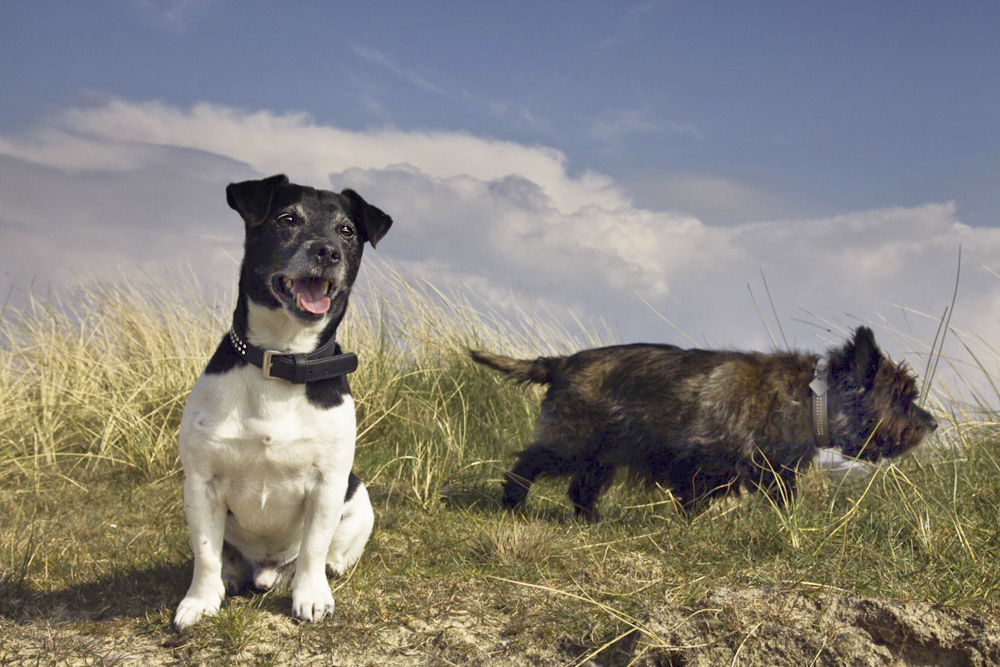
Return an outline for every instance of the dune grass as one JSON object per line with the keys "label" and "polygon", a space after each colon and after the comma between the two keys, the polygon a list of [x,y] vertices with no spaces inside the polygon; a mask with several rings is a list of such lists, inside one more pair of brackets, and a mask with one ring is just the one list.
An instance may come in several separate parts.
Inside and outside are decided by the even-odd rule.
{"label": "dune grass", "polygon": [[[425,652],[459,665],[471,654],[469,628],[488,622],[504,640],[495,650],[529,656],[542,645],[583,661],[642,626],[643,611],[658,605],[693,601],[720,587],[771,587],[849,592],[987,613],[1000,611],[996,564],[1000,559],[1000,445],[991,397],[978,396],[970,408],[935,386],[927,402],[942,419],[937,437],[913,455],[857,475],[808,472],[790,509],[777,509],[761,498],[722,502],[688,523],[665,492],[617,485],[601,500],[603,522],[590,526],[574,521],[562,481],[539,481],[522,516],[504,513],[498,503],[501,474],[533,429],[540,393],[512,385],[468,361],[467,346],[530,356],[594,345],[601,337],[572,334],[536,314],[512,324],[461,298],[373,263],[368,282],[378,290],[355,295],[342,336],[344,348],[358,352],[362,364],[351,380],[358,404],[360,436],[355,468],[368,484],[377,516],[376,531],[359,566],[333,584],[338,607],[334,621],[313,626],[273,627],[288,617],[288,595],[278,592],[230,600],[221,615],[182,638],[172,635],[169,619],[191,576],[175,437],[186,395],[228,325],[229,308],[208,304],[197,287],[125,283],[82,288],[62,301],[33,301],[24,311],[4,313],[0,341],[0,662],[34,658],[46,665],[62,656],[92,663],[117,662],[148,649],[164,663],[273,662],[290,646],[318,653],[383,644],[392,655]],[[54,629],[69,624],[77,633],[59,643]],[[398,639],[401,629],[424,640],[409,644]]]}

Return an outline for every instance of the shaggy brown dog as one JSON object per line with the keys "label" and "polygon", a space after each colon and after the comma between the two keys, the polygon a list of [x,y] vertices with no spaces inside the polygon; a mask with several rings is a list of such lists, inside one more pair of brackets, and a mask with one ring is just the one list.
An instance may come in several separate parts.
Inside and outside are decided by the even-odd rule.
{"label": "shaggy brown dog", "polygon": [[[634,344],[585,350],[570,356],[519,360],[480,351],[469,351],[476,362],[503,372],[516,381],[548,385],[533,443],[521,452],[513,469],[505,475],[504,502],[509,508],[522,504],[533,481],[540,475],[571,476],[569,495],[579,516],[596,521],[595,501],[611,482],[617,467],[626,467],[635,476],[668,488],[689,513],[715,497],[739,493],[741,485],[750,490],[763,490],[781,504],[795,490],[796,471],[809,465],[820,444],[852,457],[871,461],[896,456],[916,446],[938,426],[933,416],[916,404],[917,392],[914,379],[904,366],[893,362],[880,351],[870,328],[858,327],[850,341],[827,352],[828,372],[816,373],[820,355],[792,352],[787,353],[687,350],[667,345]],[[818,378],[826,381],[825,400],[816,419],[810,383]]]}

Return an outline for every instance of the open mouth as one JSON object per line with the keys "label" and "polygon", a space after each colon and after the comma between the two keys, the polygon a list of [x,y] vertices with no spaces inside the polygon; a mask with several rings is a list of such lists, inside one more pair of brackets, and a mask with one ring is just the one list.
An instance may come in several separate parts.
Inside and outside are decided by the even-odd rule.
{"label": "open mouth", "polygon": [[331,304],[332,283],[328,280],[320,278],[308,277],[297,278],[285,275],[276,275],[272,280],[273,290],[286,301],[292,303],[297,310],[303,313],[314,316],[322,316],[329,311]]}

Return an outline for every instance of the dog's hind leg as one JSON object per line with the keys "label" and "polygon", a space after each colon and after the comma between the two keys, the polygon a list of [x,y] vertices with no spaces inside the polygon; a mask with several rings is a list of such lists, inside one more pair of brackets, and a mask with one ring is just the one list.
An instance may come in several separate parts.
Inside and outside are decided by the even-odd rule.
{"label": "dog's hind leg", "polygon": [[614,464],[591,462],[588,466],[576,474],[571,481],[568,492],[569,498],[573,502],[576,516],[590,522],[596,522],[599,518],[598,513],[594,507],[600,494],[609,486],[613,478],[615,470]]}
{"label": "dog's hind leg", "polygon": [[513,469],[505,474],[505,480],[503,499],[504,505],[509,508],[513,508],[523,505],[531,485],[539,475],[563,476],[576,472],[576,467],[574,460],[558,453],[565,448],[542,442],[532,444],[520,453],[519,458]]}
{"label": "dog's hind leg", "polygon": [[224,541],[222,553],[222,578],[227,595],[236,595],[243,591],[249,584],[252,576],[252,567],[237,549],[228,543]]}
{"label": "dog's hind leg", "polygon": [[334,534],[326,559],[326,576],[339,576],[360,559],[374,526],[374,514],[366,488],[358,479],[358,485],[346,503],[343,516]]}

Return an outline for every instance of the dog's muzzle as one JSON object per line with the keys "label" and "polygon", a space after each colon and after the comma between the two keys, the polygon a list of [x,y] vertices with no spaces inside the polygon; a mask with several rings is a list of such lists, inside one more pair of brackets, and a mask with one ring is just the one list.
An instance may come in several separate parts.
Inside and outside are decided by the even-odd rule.
{"label": "dog's muzzle", "polygon": [[277,274],[272,279],[272,290],[285,302],[293,305],[295,309],[303,313],[317,317],[325,315],[331,307],[333,290],[333,283],[330,279],[308,276],[298,277],[282,274]]}

